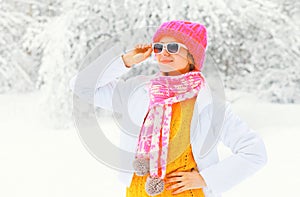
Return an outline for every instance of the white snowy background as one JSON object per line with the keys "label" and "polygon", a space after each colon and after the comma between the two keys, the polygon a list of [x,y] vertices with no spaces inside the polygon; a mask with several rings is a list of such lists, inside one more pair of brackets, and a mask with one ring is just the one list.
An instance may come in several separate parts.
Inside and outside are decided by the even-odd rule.
{"label": "white snowy background", "polygon": [[[11,197],[34,197],[47,196],[51,197],[86,196],[124,196],[124,186],[116,180],[116,172],[100,163],[88,153],[79,139],[72,118],[72,94],[69,88],[69,80],[79,70],[81,62],[90,50],[118,33],[147,26],[157,26],[166,20],[181,19],[196,21],[207,25],[209,41],[208,51],[215,60],[224,83],[227,99],[232,102],[234,111],[262,136],[265,142],[268,154],[268,164],[256,174],[225,193],[224,197],[253,196],[299,196],[298,186],[300,182],[300,123],[299,119],[300,111],[300,39],[299,32],[300,6],[298,0],[208,0],[204,1],[192,0],[182,1],[176,0],[170,1],[152,0],[139,1],[131,0],[87,0],[83,1],[69,0],[0,0],[0,155],[0,196]],[[232,153],[220,143],[219,150],[221,159]],[[107,128],[111,126],[109,122],[103,121],[103,127]]]}

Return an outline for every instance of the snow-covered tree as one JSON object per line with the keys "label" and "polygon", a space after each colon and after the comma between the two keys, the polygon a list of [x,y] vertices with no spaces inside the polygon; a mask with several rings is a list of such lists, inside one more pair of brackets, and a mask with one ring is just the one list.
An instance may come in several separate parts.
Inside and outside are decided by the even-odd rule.
{"label": "snow-covered tree", "polygon": [[[299,28],[293,20],[283,12],[281,4],[266,0],[262,2],[248,0],[238,1],[229,1],[218,0],[214,1],[206,1],[206,3],[200,2],[191,8],[189,18],[196,21],[203,22],[208,28],[209,39],[208,52],[216,61],[216,63],[221,72],[226,88],[235,89],[252,92],[263,98],[268,98],[269,101],[280,102],[284,103],[289,102],[296,102],[296,93],[300,91],[297,83],[299,76],[297,72],[291,72],[294,70],[299,70],[299,57],[300,51]],[[277,93],[270,97],[270,92],[275,89],[269,85],[267,81],[279,79],[270,75],[266,75],[266,73],[280,71],[288,76],[285,81],[281,80],[276,82],[277,86]],[[293,89],[295,94],[288,93],[289,89]]]}
{"label": "snow-covered tree", "polygon": [[[110,38],[114,35],[125,30],[129,30],[130,21],[124,21],[124,18],[132,16],[131,10],[126,10],[124,6],[119,6],[120,2],[113,2],[110,7],[108,3],[103,2],[95,4],[95,1],[89,1],[81,2],[69,0],[62,3],[63,11],[60,15],[53,17],[44,24],[44,29],[40,34],[35,37],[31,37],[30,42],[31,50],[35,51],[41,47],[42,51],[41,64],[39,70],[39,77],[37,83],[43,93],[43,97],[41,101],[41,110],[50,116],[43,119],[58,127],[70,123],[71,118],[71,103],[72,95],[69,90],[69,80],[79,69],[80,64],[84,57],[90,50],[100,43]],[[133,19],[133,24],[144,22],[143,18],[136,17],[138,20]],[[143,10],[147,10],[146,5]],[[35,25],[30,28],[34,29]]]}
{"label": "snow-covered tree", "polygon": [[[221,73],[226,88],[252,92],[269,101],[287,103],[300,103],[299,96],[300,91],[299,82],[299,19],[299,3],[294,0],[265,0],[261,2],[250,0],[215,0],[199,1],[193,0],[181,1],[177,0],[169,1],[154,0],[139,2],[133,0],[111,1],[106,0],[102,1],[93,0],[81,1],[72,0],[22,1],[1,1],[0,8],[1,24],[0,43],[0,76],[1,92],[6,92],[10,90],[27,91],[35,88],[42,91],[41,109],[46,112],[57,127],[70,123],[72,97],[68,85],[69,80],[79,69],[81,61],[94,47],[111,39],[116,43],[125,42],[126,50],[130,50],[130,46],[139,41],[150,42],[154,27],[159,26],[162,22],[174,19],[190,20],[204,24],[208,31],[208,55],[212,56]],[[148,66],[146,61],[143,66],[133,69],[126,77],[142,73],[149,74],[158,71],[153,67]],[[146,27],[152,27],[139,38],[135,37],[137,31]],[[120,36],[124,32],[131,33],[131,39],[125,40]]]}
{"label": "snow-covered tree", "polygon": [[9,92],[7,91],[17,90],[25,92],[34,89],[34,78],[32,75],[32,71],[34,70],[34,66],[30,67],[27,67],[32,61],[24,51],[20,50],[21,39],[26,29],[26,25],[32,22],[32,18],[28,17],[24,13],[16,11],[14,6],[14,2],[2,1],[0,5],[0,93]]}
{"label": "snow-covered tree", "polygon": [[[90,44],[94,39],[100,40],[107,36],[105,28],[105,20],[96,17],[92,4],[89,4],[85,2],[69,1],[62,3],[63,11],[60,15],[53,17],[45,23],[43,31],[38,35],[30,40],[31,50],[36,51],[34,50],[42,49],[41,63],[39,68],[37,85],[41,90],[43,94],[42,100],[40,100],[41,111],[46,112],[44,117],[42,119],[54,126],[57,127],[65,126],[69,124],[71,119],[71,103],[72,95],[69,90],[69,81],[79,67],[80,62],[91,48]],[[35,25],[30,28],[35,28]]]}

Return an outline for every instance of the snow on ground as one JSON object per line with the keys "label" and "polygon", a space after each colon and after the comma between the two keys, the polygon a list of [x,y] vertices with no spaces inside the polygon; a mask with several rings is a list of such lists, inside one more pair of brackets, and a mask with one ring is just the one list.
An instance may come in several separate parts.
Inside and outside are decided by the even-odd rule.
{"label": "snow on ground", "polygon": [[[68,197],[85,196],[89,197],[110,196],[124,196],[124,187],[116,180],[116,172],[100,163],[85,149],[78,136],[75,127],[67,130],[52,130],[45,127],[39,118],[37,105],[38,93],[20,95],[0,95],[0,182],[1,186],[0,196],[11,197],[42,197]],[[268,156],[268,164],[260,171],[224,194],[223,197],[282,196],[296,196],[299,192],[296,183],[300,183],[300,171],[298,167],[300,163],[300,150],[299,146],[300,132],[300,122],[296,120],[300,113],[300,105],[284,105],[264,103],[245,93],[240,95],[240,99],[233,103],[233,109],[238,114],[263,137],[267,148]],[[221,159],[229,155],[230,151],[220,143],[219,150]]]}

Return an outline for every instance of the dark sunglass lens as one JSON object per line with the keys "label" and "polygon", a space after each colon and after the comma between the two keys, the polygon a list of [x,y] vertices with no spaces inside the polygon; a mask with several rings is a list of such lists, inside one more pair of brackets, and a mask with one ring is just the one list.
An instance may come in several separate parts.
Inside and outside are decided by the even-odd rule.
{"label": "dark sunglass lens", "polygon": [[154,53],[160,53],[162,51],[163,47],[163,45],[161,44],[154,44],[154,48],[153,46],[154,50]]}
{"label": "dark sunglass lens", "polygon": [[174,53],[178,52],[179,46],[177,43],[171,43],[167,45],[167,48],[170,53]]}

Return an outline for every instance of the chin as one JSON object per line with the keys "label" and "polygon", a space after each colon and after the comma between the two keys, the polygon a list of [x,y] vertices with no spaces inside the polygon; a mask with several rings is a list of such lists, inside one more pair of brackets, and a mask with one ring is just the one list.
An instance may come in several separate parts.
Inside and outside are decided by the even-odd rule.
{"label": "chin", "polygon": [[165,64],[159,64],[158,66],[160,71],[163,72],[169,72],[177,70],[173,67],[169,65]]}
{"label": "chin", "polygon": [[176,70],[170,69],[160,68],[158,69],[162,72],[169,72],[174,71]]}

